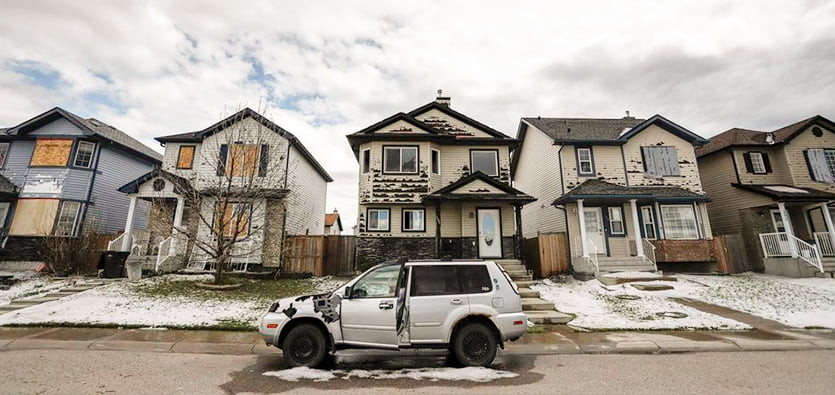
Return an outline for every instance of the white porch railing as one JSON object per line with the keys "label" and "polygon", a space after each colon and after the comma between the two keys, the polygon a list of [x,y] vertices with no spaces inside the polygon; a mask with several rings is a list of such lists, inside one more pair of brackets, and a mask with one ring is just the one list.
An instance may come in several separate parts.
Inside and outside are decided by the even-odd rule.
{"label": "white porch railing", "polygon": [[169,257],[174,255],[171,247],[174,240],[174,236],[170,236],[159,243],[155,270],[158,271],[162,263]]}
{"label": "white porch railing", "polygon": [[[123,241],[127,234],[128,233],[122,233],[122,234],[115,238],[109,242],[108,243],[107,250],[110,251],[122,251],[122,247]],[[132,245],[132,240],[131,241],[128,245]]]}
{"label": "white porch railing", "polygon": [[646,260],[653,264],[654,270],[658,270],[657,267],[655,252],[656,248],[649,240],[641,238],[641,240],[645,257]]}
{"label": "white porch railing", "polygon": [[821,257],[821,253],[817,246],[806,242],[793,236],[789,236],[790,242],[794,242],[799,258],[805,261],[816,268],[822,273],[824,272]]}
{"label": "white porch railing", "polygon": [[773,257],[793,257],[792,245],[797,257],[823,272],[823,267],[821,258],[822,254],[817,245],[811,244],[784,232],[770,233],[760,234],[760,239],[762,246],[764,257],[768,258]]}
{"label": "white porch railing", "polygon": [[597,246],[590,238],[586,238],[586,244],[590,251],[589,252],[588,260],[594,268],[595,272],[595,275],[599,274],[599,269],[598,252],[599,250]]}
{"label": "white porch railing", "polygon": [[818,232],[814,233],[816,244],[823,256],[835,256],[835,246],[833,246],[833,241],[828,232]]}

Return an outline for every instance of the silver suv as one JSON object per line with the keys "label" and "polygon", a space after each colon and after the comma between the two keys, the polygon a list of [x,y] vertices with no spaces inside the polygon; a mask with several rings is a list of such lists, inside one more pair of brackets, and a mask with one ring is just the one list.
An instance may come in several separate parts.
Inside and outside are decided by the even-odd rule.
{"label": "silver suv", "polygon": [[281,348],[287,365],[315,367],[322,363],[329,352],[347,348],[376,348],[393,350],[412,348],[448,348],[459,363],[466,366],[489,366],[505,340],[513,341],[526,334],[527,318],[522,311],[521,297],[505,271],[493,261],[410,261],[382,264],[374,267],[330,293],[281,299],[273,303],[261,318],[259,332],[267,344]]}

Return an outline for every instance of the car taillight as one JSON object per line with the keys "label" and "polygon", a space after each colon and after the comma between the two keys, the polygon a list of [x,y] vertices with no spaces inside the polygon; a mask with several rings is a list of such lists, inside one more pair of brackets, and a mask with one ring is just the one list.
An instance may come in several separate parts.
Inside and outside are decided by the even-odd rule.
{"label": "car taillight", "polygon": [[266,328],[267,327],[269,329],[273,329],[277,328],[277,324],[267,324]]}
{"label": "car taillight", "polygon": [[517,320],[513,322],[513,325],[524,325],[524,321],[522,320]]}

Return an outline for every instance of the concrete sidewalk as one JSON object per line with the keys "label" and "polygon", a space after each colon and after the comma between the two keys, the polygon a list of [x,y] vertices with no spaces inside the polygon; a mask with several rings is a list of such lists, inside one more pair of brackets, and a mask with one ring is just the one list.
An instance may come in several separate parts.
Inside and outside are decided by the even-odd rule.
{"label": "concrete sidewalk", "polygon": [[[831,330],[753,331],[728,331],[578,332],[566,326],[551,326],[546,333],[528,334],[518,341],[506,344],[505,354],[547,355],[552,354],[649,354],[718,351],[770,351],[835,349],[835,335]],[[106,329],[98,328],[14,328],[2,327],[0,331],[0,351],[41,349],[108,350],[147,352],[219,354],[229,355],[280,354],[280,350],[265,345],[256,332],[239,332],[179,330]]]}

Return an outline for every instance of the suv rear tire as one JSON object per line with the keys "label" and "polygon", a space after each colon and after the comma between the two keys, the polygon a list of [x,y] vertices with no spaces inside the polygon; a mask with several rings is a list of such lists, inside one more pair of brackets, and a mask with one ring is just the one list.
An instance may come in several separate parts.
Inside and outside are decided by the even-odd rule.
{"label": "suv rear tire", "polygon": [[452,349],[454,356],[461,365],[466,366],[474,366],[489,367],[492,363],[496,355],[498,346],[496,337],[493,332],[485,325],[481,323],[469,323],[457,331],[453,340]]}
{"label": "suv rear tire", "polygon": [[291,329],[285,338],[282,344],[282,349],[285,363],[291,367],[298,367],[303,366],[313,368],[321,365],[328,353],[327,342],[324,333],[316,326],[309,324],[301,324]]}

